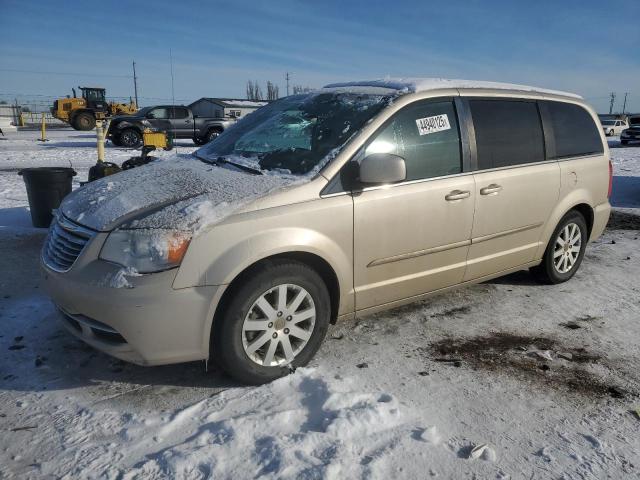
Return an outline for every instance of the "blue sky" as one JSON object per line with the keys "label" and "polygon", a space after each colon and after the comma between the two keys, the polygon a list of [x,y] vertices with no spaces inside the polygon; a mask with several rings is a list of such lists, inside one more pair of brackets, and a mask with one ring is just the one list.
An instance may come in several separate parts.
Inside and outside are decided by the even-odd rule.
{"label": "blue sky", "polygon": [[626,110],[640,111],[640,0],[508,1],[504,0],[390,1],[240,1],[86,1],[0,0],[0,97],[18,94],[63,96],[75,85],[102,85],[110,96],[132,96],[131,61],[136,59],[142,104],[160,103],[171,98],[169,48],[173,56],[176,99],[185,103],[203,96],[244,97],[246,80],[275,81],[285,93],[284,72],[291,71],[292,83],[317,87],[336,81],[401,76],[431,76],[515,82],[571,91],[584,95],[599,111],[608,111],[608,92],[617,92],[616,108],[621,109],[623,92],[630,92]]}

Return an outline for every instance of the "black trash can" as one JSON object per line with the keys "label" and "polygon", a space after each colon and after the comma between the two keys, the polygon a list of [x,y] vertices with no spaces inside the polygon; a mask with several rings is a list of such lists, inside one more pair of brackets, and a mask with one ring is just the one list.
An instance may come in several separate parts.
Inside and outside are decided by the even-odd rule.
{"label": "black trash can", "polygon": [[71,192],[72,188],[72,177],[77,174],[72,168],[60,167],[39,167],[35,168],[24,168],[17,173],[22,176],[26,186],[33,227],[44,228],[49,227],[52,219],[52,210],[57,209],[60,205],[63,198]]}

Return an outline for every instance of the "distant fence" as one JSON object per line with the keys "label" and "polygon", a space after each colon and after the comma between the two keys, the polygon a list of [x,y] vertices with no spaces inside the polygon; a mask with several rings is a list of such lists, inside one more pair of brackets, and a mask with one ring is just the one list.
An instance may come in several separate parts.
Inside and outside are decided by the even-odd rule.
{"label": "distant fence", "polygon": [[22,116],[24,124],[24,126],[31,126],[40,125],[42,120],[42,115],[44,114],[47,126],[66,126],[66,123],[56,118],[49,112],[22,112]]}
{"label": "distant fence", "polygon": [[22,106],[10,104],[0,104],[0,124],[12,124],[21,127],[33,127],[40,126],[42,121],[42,115],[44,115],[46,123],[48,127],[59,127],[66,126],[67,124],[56,118],[48,111],[39,111],[41,112],[27,111],[23,110]]}

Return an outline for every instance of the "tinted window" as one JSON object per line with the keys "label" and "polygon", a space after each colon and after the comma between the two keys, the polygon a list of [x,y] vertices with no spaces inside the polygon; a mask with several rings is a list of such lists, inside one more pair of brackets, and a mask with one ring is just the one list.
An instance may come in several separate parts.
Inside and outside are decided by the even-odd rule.
{"label": "tinted window", "polygon": [[449,175],[461,172],[461,156],[460,139],[455,109],[452,101],[442,101],[440,102],[423,102],[411,105],[401,110],[383,130],[376,134],[374,139],[366,146],[365,155],[376,153],[392,153],[405,158],[407,173],[407,180],[414,180]]}
{"label": "tinted window", "polygon": [[469,100],[475,130],[478,164],[478,169],[486,169],[537,162],[545,160],[543,131],[536,103],[532,101],[498,100]]}
{"label": "tinted window", "polygon": [[186,108],[176,107],[171,109],[172,111],[172,118],[177,119],[183,119],[188,117],[188,112]]}
{"label": "tinted window", "polygon": [[583,108],[577,105],[565,103],[546,101],[545,103],[551,124],[555,141],[556,158],[585,155],[604,152],[600,134],[599,129],[588,112]]}

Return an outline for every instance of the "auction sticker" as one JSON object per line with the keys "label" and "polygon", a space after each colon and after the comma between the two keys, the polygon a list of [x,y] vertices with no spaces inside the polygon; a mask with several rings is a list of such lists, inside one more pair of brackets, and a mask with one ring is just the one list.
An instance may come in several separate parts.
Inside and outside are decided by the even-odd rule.
{"label": "auction sticker", "polygon": [[424,135],[438,132],[450,129],[451,128],[448,117],[445,113],[440,115],[417,119],[415,120],[419,131],[419,135]]}

